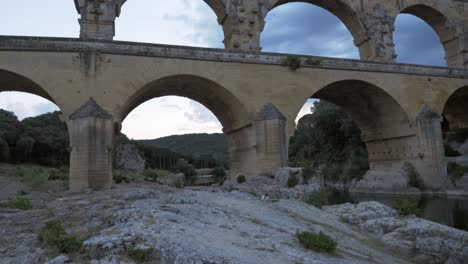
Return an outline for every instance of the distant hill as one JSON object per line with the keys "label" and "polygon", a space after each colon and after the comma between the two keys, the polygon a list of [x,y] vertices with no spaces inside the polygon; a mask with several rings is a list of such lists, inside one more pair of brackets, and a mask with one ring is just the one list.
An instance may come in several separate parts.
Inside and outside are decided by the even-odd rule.
{"label": "distant hill", "polygon": [[165,148],[180,154],[197,158],[210,155],[217,160],[228,160],[228,145],[227,140],[224,134],[218,134],[196,134],[176,135],[150,140],[138,140],[139,143],[160,148]]}

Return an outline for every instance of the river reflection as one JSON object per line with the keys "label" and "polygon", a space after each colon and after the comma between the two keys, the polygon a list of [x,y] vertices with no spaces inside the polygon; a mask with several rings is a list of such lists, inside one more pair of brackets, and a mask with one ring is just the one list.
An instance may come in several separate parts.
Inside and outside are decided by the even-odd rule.
{"label": "river reflection", "polygon": [[[420,212],[419,217],[435,222],[463,230],[468,231],[468,197],[450,197],[442,196],[436,197],[422,196],[419,201],[419,206]],[[388,206],[392,206],[392,201],[395,196],[390,195],[362,194],[346,193],[338,191],[333,191],[333,195],[330,203],[337,204],[346,202],[357,203],[365,201],[376,201]]]}

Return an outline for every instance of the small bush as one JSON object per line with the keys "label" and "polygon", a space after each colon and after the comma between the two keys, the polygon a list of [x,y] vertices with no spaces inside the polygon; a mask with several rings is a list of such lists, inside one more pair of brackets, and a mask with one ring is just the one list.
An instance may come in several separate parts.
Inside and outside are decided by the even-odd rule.
{"label": "small bush", "polygon": [[396,197],[395,197],[392,202],[392,207],[397,210],[397,211],[400,215],[405,216],[413,214],[418,214],[419,212],[418,205],[418,201],[416,197],[408,195],[400,195]]}
{"label": "small bush", "polygon": [[307,164],[303,169],[303,173],[304,183],[307,184],[309,183],[309,180],[313,178],[316,174],[316,170],[313,165],[314,164]]}
{"label": "small bush", "polygon": [[21,180],[25,186],[28,190],[38,191],[42,191],[46,189],[48,184],[49,174],[44,171],[45,170],[39,169],[23,169],[18,173],[23,176]]}
{"label": "small bush", "polygon": [[187,160],[183,159],[178,159],[180,160],[177,160],[175,172],[184,174],[185,178],[185,181],[186,185],[191,185],[196,181],[197,173],[193,166],[194,165],[189,164]]}
{"label": "small bush", "polygon": [[465,173],[468,173],[468,166],[463,166],[458,164],[454,162],[449,162],[447,165],[447,172],[450,177],[451,181],[455,184],[456,181],[464,176]]}
{"label": "small bush", "polygon": [[239,175],[237,178],[237,183],[241,184],[246,182],[246,177],[243,175]]}
{"label": "small bush", "polygon": [[29,198],[27,197],[21,196],[19,196],[8,200],[6,207],[12,209],[28,210],[32,209],[32,204]]}
{"label": "small bush", "polygon": [[318,234],[310,232],[300,232],[302,233],[297,233],[296,236],[300,242],[306,249],[313,250],[317,252],[324,252],[331,253],[335,251],[337,247],[337,242],[327,235],[322,232],[318,233]]}
{"label": "small bush", "polygon": [[300,68],[301,64],[301,59],[297,56],[288,56],[283,62],[282,64],[285,66],[290,67],[288,68],[292,71],[295,71]]}
{"label": "small bush", "polygon": [[299,179],[297,175],[295,174],[293,175],[291,175],[288,179],[288,183],[287,181],[288,188],[293,188],[298,185],[299,181]]}
{"label": "small bush", "polygon": [[220,166],[216,167],[211,171],[212,176],[213,175],[217,182],[222,182],[224,181],[227,174],[224,168]]}
{"label": "small bush", "polygon": [[144,180],[147,181],[156,182],[159,175],[157,171],[153,169],[146,169],[143,174],[144,176]]}
{"label": "small bush", "polygon": [[144,175],[135,172],[124,170],[116,170],[114,171],[113,172],[113,179],[115,183],[119,184],[123,182],[128,183],[136,181],[143,181],[144,179]]}
{"label": "small bush", "polygon": [[154,249],[152,248],[143,249],[137,248],[131,248],[129,249],[128,250],[128,255],[130,258],[138,263],[148,262],[152,260],[153,258],[153,253]]}
{"label": "small bush", "polygon": [[82,247],[82,242],[76,238],[67,234],[62,224],[59,220],[54,220],[47,222],[45,226],[41,229],[38,235],[38,239],[41,244],[49,246],[56,249],[62,253],[70,253],[78,251]]}
{"label": "small bush", "polygon": [[59,169],[54,169],[50,170],[49,175],[48,181],[49,180],[64,180],[62,181],[68,180],[68,173],[69,173],[67,168],[65,167],[63,167]]}
{"label": "small bush", "polygon": [[318,208],[321,208],[329,204],[329,197],[330,193],[329,190],[323,189],[311,193],[306,199],[305,202]]}

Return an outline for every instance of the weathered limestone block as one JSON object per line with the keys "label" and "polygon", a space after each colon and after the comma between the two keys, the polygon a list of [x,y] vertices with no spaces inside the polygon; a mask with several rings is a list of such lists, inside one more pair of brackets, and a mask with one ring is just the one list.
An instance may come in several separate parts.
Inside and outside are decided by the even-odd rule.
{"label": "weathered limestone block", "polygon": [[120,15],[121,7],[126,0],[75,0],[75,5],[78,12],[81,16],[79,20],[80,26],[80,38],[85,39],[101,39],[112,40],[115,34],[115,19]]}
{"label": "weathered limestone block", "polygon": [[69,117],[70,121],[70,144],[71,148],[70,165],[70,191],[82,191],[86,189],[92,189],[97,190],[110,188],[112,177],[112,151],[113,129],[113,120],[112,115],[102,108],[91,98],[79,108]]}
{"label": "weathered limestone block", "polygon": [[288,156],[286,138],[286,119],[282,113],[272,104],[268,102],[257,114],[255,120],[255,125],[257,144],[257,167],[260,174],[271,175],[273,168],[285,167],[287,164]]}

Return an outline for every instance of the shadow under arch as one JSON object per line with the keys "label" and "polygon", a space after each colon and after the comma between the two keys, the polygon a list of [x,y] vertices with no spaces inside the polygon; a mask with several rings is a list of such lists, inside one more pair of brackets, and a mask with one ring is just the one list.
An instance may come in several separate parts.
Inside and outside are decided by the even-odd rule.
{"label": "shadow under arch", "polygon": [[[459,57],[459,52],[460,50],[458,36],[456,30],[449,22],[447,17],[443,13],[436,9],[430,6],[422,4],[414,4],[406,7],[401,10],[399,14],[407,14],[415,16],[419,18],[425,22],[436,32],[445,51],[445,55],[447,66],[460,66]],[[396,23],[396,16],[395,21]]]}
{"label": "shadow under arch", "polygon": [[355,46],[359,49],[361,59],[367,59],[372,57],[372,50],[368,44],[367,30],[364,24],[357,13],[347,4],[341,0],[272,0],[268,12],[282,5],[290,3],[299,3],[297,2],[308,3],[320,7],[328,11],[337,17],[346,27],[353,37]]}
{"label": "shadow under arch", "polygon": [[402,131],[405,136],[410,134],[414,134],[410,120],[407,114],[398,102],[389,94],[379,87],[367,82],[359,80],[343,80],[329,84],[313,94],[311,98],[322,99],[338,106],[350,114],[351,117],[361,130],[361,136],[364,142],[369,142],[386,138],[402,137]]}
{"label": "shadow under arch", "polygon": [[468,128],[468,108],[467,104],[468,100],[468,86],[465,86],[458,89],[449,97],[444,106],[443,111],[444,122],[448,122],[443,126],[446,130],[450,130],[464,128]]}
{"label": "shadow under arch", "polygon": [[120,113],[121,120],[124,120],[127,115],[134,109],[141,104],[154,98],[165,96],[179,96],[188,98],[198,102],[210,110],[218,119],[222,125],[225,133],[235,130],[250,123],[248,114],[243,104],[229,91],[217,83],[203,77],[192,75],[172,75],[150,82],[140,89],[127,100]]}

